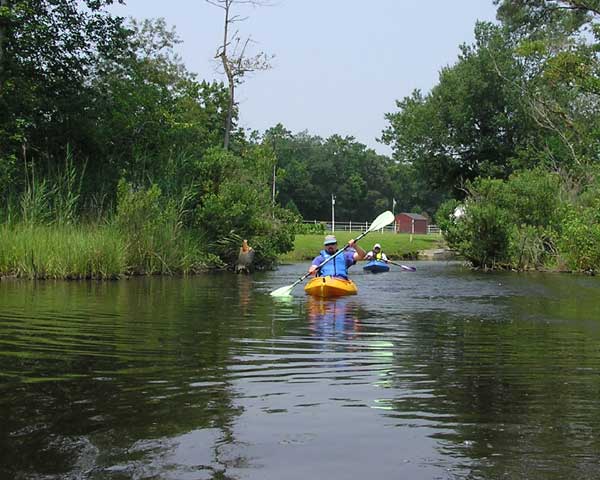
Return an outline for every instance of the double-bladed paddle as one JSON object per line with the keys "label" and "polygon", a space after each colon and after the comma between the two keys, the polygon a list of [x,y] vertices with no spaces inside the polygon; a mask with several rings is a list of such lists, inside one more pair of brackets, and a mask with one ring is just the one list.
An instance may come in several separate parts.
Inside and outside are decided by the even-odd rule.
{"label": "double-bladed paddle", "polygon": [[[371,224],[369,228],[355,239],[355,242],[357,242],[370,232],[379,230],[394,222],[395,218],[391,211],[386,211],[378,216]],[[288,296],[291,294],[292,289],[310,275],[310,273],[306,273],[291,285],[281,287],[271,292],[270,295],[275,297]],[[317,270],[343,252],[350,246],[346,245],[343,249],[338,250],[335,254],[329,257],[319,265],[318,264]]]}

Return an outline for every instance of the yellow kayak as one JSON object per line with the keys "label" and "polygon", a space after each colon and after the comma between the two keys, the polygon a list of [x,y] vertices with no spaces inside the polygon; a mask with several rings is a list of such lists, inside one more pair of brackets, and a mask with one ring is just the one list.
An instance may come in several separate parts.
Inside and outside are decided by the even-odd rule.
{"label": "yellow kayak", "polygon": [[309,295],[319,297],[333,297],[357,294],[358,290],[354,282],[340,278],[328,276],[322,277],[314,277],[305,287],[305,292]]}

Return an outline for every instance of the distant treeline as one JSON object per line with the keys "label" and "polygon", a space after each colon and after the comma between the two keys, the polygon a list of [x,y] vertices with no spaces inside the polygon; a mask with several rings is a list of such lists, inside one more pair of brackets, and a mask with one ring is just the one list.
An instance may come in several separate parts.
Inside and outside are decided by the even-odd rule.
{"label": "distant treeline", "polygon": [[331,217],[332,194],[335,198],[335,217],[340,221],[368,221],[384,210],[391,210],[396,199],[396,211],[412,211],[433,213],[440,202],[438,194],[423,187],[414,174],[414,170],[410,164],[395,161],[368,148],[351,137],[334,135],[326,139],[303,132],[293,134],[280,124],[264,132],[263,141],[272,147],[277,159],[277,198],[280,204],[309,220],[325,220]]}

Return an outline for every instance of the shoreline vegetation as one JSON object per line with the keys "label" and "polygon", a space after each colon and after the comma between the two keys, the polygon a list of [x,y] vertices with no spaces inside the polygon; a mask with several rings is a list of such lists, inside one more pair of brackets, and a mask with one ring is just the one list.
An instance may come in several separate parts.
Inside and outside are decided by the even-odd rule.
{"label": "shoreline vegetation", "polygon": [[[187,274],[233,267],[244,238],[253,248],[255,269],[269,269],[278,262],[311,260],[321,249],[324,225],[303,225],[301,219],[328,219],[333,202],[337,219],[368,219],[385,210],[424,214],[440,227],[445,245],[479,270],[599,272],[600,262],[600,10],[582,4],[575,10],[567,0],[524,2],[496,0],[498,23],[478,22],[474,27],[475,43],[461,45],[456,62],[441,69],[438,82],[428,91],[417,90],[395,102],[380,139],[393,153],[383,156],[350,136],[334,134],[324,139],[305,130],[295,133],[278,123],[262,132],[246,129],[239,124],[240,104],[234,99],[234,86],[243,79],[229,72],[226,83],[203,80],[186,68],[176,50],[178,35],[163,19],[129,20],[110,14],[111,0],[10,0],[0,10],[0,275],[28,278],[110,279],[125,275]],[[391,258],[412,258],[442,239],[428,236],[381,235],[374,232],[362,246],[380,242]],[[233,58],[226,38],[219,51],[225,70],[237,62],[250,72],[271,67],[264,55]],[[355,234],[339,232],[340,244]]]}
{"label": "shoreline vegetation", "polygon": [[[75,280],[114,280],[135,275],[186,275],[202,273],[223,269],[225,265],[219,258],[202,250],[187,232],[178,234],[172,230],[167,231],[161,236],[155,232],[142,238],[129,238],[114,224],[107,223],[95,225],[0,225],[0,278],[52,279]],[[441,247],[443,243],[442,235],[414,235],[411,243],[409,234],[373,233],[361,243],[367,252],[374,243],[381,243],[390,259],[417,259],[419,251]],[[279,263],[308,261],[315,257],[322,247],[323,234],[297,234],[293,250],[279,256]],[[344,243],[357,234],[357,232],[336,232],[339,242]]]}
{"label": "shoreline vegetation", "polygon": [[141,275],[167,275],[199,273],[222,265],[218,258],[203,252],[195,246],[192,238],[187,234],[172,238],[167,242],[158,241],[156,237],[145,237],[143,242],[132,242],[115,225],[72,225],[58,226],[20,225],[10,226],[0,224],[0,278],[12,277],[32,279],[97,280],[113,280],[124,276]]}

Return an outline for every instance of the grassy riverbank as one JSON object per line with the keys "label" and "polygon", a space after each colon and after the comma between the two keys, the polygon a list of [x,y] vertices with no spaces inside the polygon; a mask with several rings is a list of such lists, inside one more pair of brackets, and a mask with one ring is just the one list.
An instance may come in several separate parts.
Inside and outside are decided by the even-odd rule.
{"label": "grassy riverbank", "polygon": [[[401,259],[416,258],[419,251],[441,247],[444,242],[440,234],[420,235],[413,235],[411,243],[409,234],[397,234],[389,232],[381,233],[373,232],[359,242],[362,248],[369,251],[375,243],[380,243],[385,253],[392,259]],[[281,256],[281,261],[286,262],[309,260],[315,257],[323,247],[323,240],[324,236],[320,234],[298,234],[295,238],[294,247],[293,251]],[[358,236],[360,232],[336,232],[336,236],[340,245],[345,243],[352,238]]]}
{"label": "grassy riverbank", "polygon": [[160,231],[155,230],[146,235],[128,236],[112,225],[106,224],[84,226],[61,225],[35,226],[2,224],[0,228],[0,276],[8,276],[35,279],[113,279],[123,275],[180,274],[193,273],[207,269],[210,262],[209,256],[203,252],[186,232]]}
{"label": "grassy riverbank", "polygon": [[[218,263],[218,258],[205,252],[189,233],[181,230],[175,225],[163,225],[150,231],[126,232],[110,223],[93,225],[52,225],[0,224],[0,276],[36,279],[114,279],[124,275],[189,274],[207,270]],[[374,243],[380,243],[391,259],[416,258],[418,251],[440,247],[443,241],[441,235],[414,235],[411,243],[409,234],[372,233],[360,243],[368,251]],[[323,234],[298,234],[295,239],[293,251],[280,257],[283,262],[311,260],[322,248]],[[346,243],[350,238],[358,236],[359,232],[338,232],[337,237],[340,243]]]}

